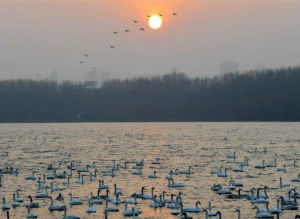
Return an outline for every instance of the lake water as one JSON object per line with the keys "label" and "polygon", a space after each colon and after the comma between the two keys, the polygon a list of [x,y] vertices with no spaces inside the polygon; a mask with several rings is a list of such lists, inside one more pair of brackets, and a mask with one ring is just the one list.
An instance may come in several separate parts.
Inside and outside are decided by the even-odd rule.
{"label": "lake water", "polygon": [[[0,145],[1,153],[8,152],[8,157],[2,156],[0,161],[1,169],[11,166],[20,170],[20,176],[2,175],[3,185],[0,189],[0,197],[5,196],[8,203],[12,202],[12,194],[17,188],[21,189],[20,195],[26,198],[25,202],[19,207],[10,211],[11,218],[26,218],[27,212],[25,206],[29,201],[26,197],[37,193],[36,181],[24,180],[26,176],[31,175],[32,170],[36,171],[36,177],[52,172],[46,169],[49,164],[57,165],[62,160],[62,172],[70,162],[67,158],[68,154],[77,167],[83,168],[89,163],[95,161],[99,174],[96,181],[91,183],[87,176],[83,185],[75,183],[76,171],[73,172],[70,185],[65,187],[62,183],[66,179],[47,180],[47,184],[54,181],[54,185],[63,188],[64,203],[68,206],[68,213],[76,214],[84,218],[104,218],[103,210],[105,205],[94,205],[97,212],[88,216],[86,212],[90,192],[97,193],[98,179],[103,179],[113,191],[113,183],[123,190],[121,201],[128,199],[133,192],[140,192],[142,185],[148,189],[145,193],[149,194],[153,185],[155,188],[154,193],[158,195],[163,191],[167,191],[167,199],[171,193],[182,192],[184,206],[194,206],[196,199],[201,201],[200,209],[208,207],[208,201],[212,201],[213,210],[222,212],[223,218],[238,218],[234,208],[240,207],[242,214],[242,218],[254,218],[256,213],[250,201],[245,199],[237,200],[231,200],[214,192],[210,188],[214,183],[218,183],[227,189],[231,178],[244,184],[244,190],[249,190],[253,187],[262,187],[266,185],[270,188],[269,193],[270,208],[276,206],[276,198],[287,193],[289,188],[300,188],[300,183],[292,183],[291,179],[296,177],[300,171],[300,167],[287,167],[287,173],[277,172],[275,168],[267,168],[263,171],[253,167],[263,161],[270,164],[276,156],[279,167],[292,163],[294,159],[300,160],[300,123],[200,123],[91,123],[47,124],[0,124]],[[115,177],[102,176],[102,171],[109,170],[105,165],[112,164],[114,159],[117,163],[138,161],[145,160],[142,176],[132,175],[134,163],[130,163],[128,169],[121,169],[117,171]],[[171,209],[164,208],[156,209],[148,207],[151,201],[138,199],[138,208],[142,209],[142,218],[181,218],[170,214]],[[192,166],[192,175],[175,175],[173,180],[184,184],[184,188],[169,188],[165,175],[172,169],[187,170],[188,166]],[[48,208],[50,199],[40,200],[34,199],[41,204],[39,209],[31,209],[41,218],[62,218],[63,212],[49,213]],[[227,154],[231,154],[236,150],[237,160],[243,160],[245,156],[249,158],[249,167],[245,167],[245,173],[237,173],[230,170],[239,166],[227,163]],[[223,178],[210,174],[210,171],[218,168],[223,165],[228,168],[228,178]],[[69,207],[69,191],[77,198],[83,200],[84,205]],[[120,211],[116,213],[109,213],[108,218],[123,218],[124,204],[119,204]],[[293,218],[298,211],[286,211],[281,214],[281,218]],[[279,179],[280,175],[285,183],[290,183],[291,187],[279,189]],[[155,170],[160,178],[150,180],[147,176]],[[259,153],[248,153],[256,148],[261,151],[267,147],[267,154]],[[204,213],[193,214],[193,218],[206,218]],[[150,164],[156,158],[160,158],[161,165]],[[0,218],[5,218],[4,212],[0,210]],[[49,193],[55,198],[59,192]]]}

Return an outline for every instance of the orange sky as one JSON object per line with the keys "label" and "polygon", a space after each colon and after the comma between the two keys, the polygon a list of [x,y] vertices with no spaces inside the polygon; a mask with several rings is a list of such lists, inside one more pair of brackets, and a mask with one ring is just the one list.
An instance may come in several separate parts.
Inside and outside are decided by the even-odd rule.
{"label": "orange sky", "polygon": [[[0,78],[33,77],[38,74],[46,77],[52,70],[57,70],[61,79],[67,79],[82,80],[86,72],[95,67],[99,70],[109,70],[114,76],[125,77],[142,74],[147,75],[168,72],[174,67],[192,76],[213,75],[219,73],[219,64],[224,61],[233,60],[240,62],[241,70],[252,69],[257,64],[262,64],[268,67],[275,67],[299,64],[300,60],[300,1],[241,1],[159,0],[122,0],[76,1],[33,1],[21,0],[16,2],[0,0],[0,29],[1,33],[0,48]],[[163,26],[159,31],[149,30],[147,23],[147,15],[153,13],[163,13]],[[84,65],[77,64],[83,59],[82,54],[86,52],[91,55]],[[133,24],[132,19],[139,19],[139,25]],[[112,31],[120,31],[123,33],[113,36]],[[108,46],[112,44],[117,46],[112,51]],[[138,31],[138,27],[146,28],[145,32]],[[131,33],[125,34],[123,29],[130,29]],[[173,11],[178,12],[178,16],[172,16]]]}

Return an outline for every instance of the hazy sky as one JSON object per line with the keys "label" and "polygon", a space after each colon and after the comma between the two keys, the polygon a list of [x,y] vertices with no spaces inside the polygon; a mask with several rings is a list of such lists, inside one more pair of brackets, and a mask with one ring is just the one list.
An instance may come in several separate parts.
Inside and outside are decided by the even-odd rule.
{"label": "hazy sky", "polygon": [[[211,0],[207,1],[195,0],[118,0],[78,1],[31,1],[27,0],[13,1],[6,1],[0,0],[0,79],[27,77],[34,77],[38,74],[42,77],[48,76],[51,71],[57,70],[60,79],[82,80],[86,72],[95,67],[99,70],[109,70],[113,76],[125,77],[139,75],[163,74],[175,68],[192,76],[214,75],[219,73],[219,64],[224,61],[232,60],[240,62],[240,70],[252,69],[257,64],[262,64],[267,67],[292,66],[300,64],[300,1],[263,1],[249,0],[221,1]],[[158,13],[163,14],[163,27],[158,30],[151,30],[147,23],[147,14]],[[144,32],[137,30],[141,26],[146,27]],[[138,19],[139,25],[134,24],[132,19]],[[112,35],[112,31],[120,31],[120,34]],[[109,49],[110,44],[117,45],[114,49]],[[83,57],[83,53],[89,53],[88,59]],[[177,16],[172,16],[173,11],[179,12]],[[125,29],[130,29],[130,33],[121,32]],[[87,62],[83,64],[78,63],[83,60]]]}

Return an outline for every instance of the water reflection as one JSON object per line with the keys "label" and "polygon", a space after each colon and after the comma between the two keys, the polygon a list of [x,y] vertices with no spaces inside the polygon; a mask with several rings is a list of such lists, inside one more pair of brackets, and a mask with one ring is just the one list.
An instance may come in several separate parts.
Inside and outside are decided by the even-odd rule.
{"label": "water reflection", "polygon": [[[71,158],[76,166],[84,168],[87,164],[96,161],[96,165],[102,179],[112,188],[115,182],[123,191],[122,201],[129,198],[132,193],[139,192],[143,185],[147,188],[147,194],[151,192],[151,186],[155,187],[154,194],[158,194],[165,190],[168,194],[182,192],[184,203],[188,206],[194,206],[196,200],[201,200],[201,208],[208,206],[208,201],[212,201],[212,205],[215,210],[220,210],[225,218],[237,217],[233,209],[240,206],[244,218],[255,218],[255,213],[252,204],[248,201],[226,199],[210,190],[210,186],[215,183],[219,183],[228,187],[230,179],[233,178],[244,184],[246,190],[267,185],[271,188],[270,193],[270,206],[276,206],[276,197],[286,192],[289,188],[278,189],[280,173],[272,169],[258,170],[253,167],[264,159],[268,163],[272,162],[275,154],[277,155],[278,166],[289,163],[300,155],[300,123],[87,123],[83,124],[0,124],[0,148],[2,152],[8,152],[9,157],[1,157],[1,167],[10,166],[21,169],[18,177],[6,175],[3,180],[4,184],[0,189],[0,197],[5,196],[10,204],[12,200],[12,194],[18,187],[22,190],[20,194],[24,197],[36,194],[37,190],[32,181],[23,180],[35,170],[38,176],[50,173],[47,169],[49,164],[58,165],[58,161],[63,161],[63,167],[68,166],[67,155],[71,154]],[[69,207],[68,213],[73,213],[79,215],[83,218],[103,218],[104,205],[94,205],[97,211],[95,214],[87,215],[86,211],[91,191],[96,194],[99,182],[90,182],[89,177],[85,177],[85,183],[82,185],[75,183],[76,177],[72,177],[70,186],[66,186],[61,183],[66,179],[54,179],[54,185],[65,188],[62,192],[65,199],[61,204],[69,205],[69,192],[72,191],[73,196],[84,201],[85,205]],[[138,161],[142,159],[146,160],[142,176],[132,175],[132,164],[128,164],[130,168],[117,171],[115,177],[103,177],[101,172],[107,170],[106,165],[116,162],[122,164],[126,161]],[[151,200],[139,200],[138,208],[142,209],[141,217],[152,218],[179,218],[170,214],[170,209],[164,208],[155,210],[149,207]],[[180,188],[169,188],[165,176],[171,169],[187,170],[188,166],[192,166],[193,175],[181,175],[175,176],[175,181],[183,183],[186,187]],[[250,165],[243,174],[230,171],[237,166],[227,163],[226,155],[231,153],[237,150],[237,160],[243,160],[247,155]],[[50,199],[38,200],[40,208],[31,210],[39,215],[39,218],[62,218],[63,212],[49,212]],[[229,177],[224,179],[210,174],[211,170],[216,169],[223,165],[227,165]],[[290,179],[296,177],[299,172],[299,168],[288,168],[288,172],[283,175],[284,182],[291,183]],[[23,206],[10,211],[12,218],[26,218],[27,212]],[[251,154],[247,152],[256,148],[261,149],[268,147],[269,154]],[[120,211],[116,213],[109,213],[108,218],[123,218],[122,214],[124,205],[119,205]],[[160,178],[149,180],[147,176],[155,170]],[[284,212],[283,218],[293,217],[294,212]],[[160,158],[160,165],[155,165],[150,163],[157,157]],[[203,218],[205,214],[193,214],[195,218]],[[48,193],[55,198],[59,192]],[[0,211],[0,218],[4,218],[4,213]],[[293,187],[300,188],[298,184],[293,183]],[[271,140],[277,144],[270,144]]]}

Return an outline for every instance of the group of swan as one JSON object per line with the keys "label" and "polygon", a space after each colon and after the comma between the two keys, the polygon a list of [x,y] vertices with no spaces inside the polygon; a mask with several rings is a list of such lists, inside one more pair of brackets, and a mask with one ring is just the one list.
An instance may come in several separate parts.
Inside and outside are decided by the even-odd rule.
{"label": "group of swan", "polygon": [[[104,183],[103,179],[100,180],[99,177],[114,177],[124,171],[130,171],[130,177],[141,178],[145,169],[146,163],[143,159],[134,163],[131,172],[129,163],[119,164],[114,160],[111,164],[105,166],[109,169],[101,174],[97,175],[96,162],[94,161],[90,164],[85,165],[84,168],[77,168],[73,161],[66,166],[68,170],[64,171],[63,161],[56,165],[49,164],[47,169],[50,173],[38,176],[38,172],[34,171],[25,178],[26,182],[38,181],[34,184],[39,191],[33,197],[45,200],[50,200],[48,207],[48,211],[63,211],[62,219],[79,219],[79,216],[72,214],[67,214],[69,207],[77,205],[87,205],[86,213],[91,214],[96,212],[94,205],[100,205],[105,204],[104,210],[106,219],[109,212],[116,212],[120,211],[120,206],[124,205],[123,215],[137,219],[142,210],[136,207],[141,200],[149,201],[149,207],[154,208],[169,208],[172,215],[180,215],[180,218],[192,218],[193,214],[204,213],[206,218],[212,218],[221,219],[222,215],[221,211],[213,211],[211,201],[208,202],[208,207],[203,208],[199,200],[195,200],[195,206],[185,206],[182,196],[183,192],[178,192],[178,195],[172,192],[169,199],[166,191],[158,193],[154,186],[150,187],[152,192],[147,192],[147,188],[142,186],[140,192],[132,194],[130,200],[122,200],[123,190],[114,183],[111,191],[109,185]],[[227,165],[221,166],[217,169],[210,171],[211,174],[215,174],[222,181],[228,179],[227,184],[215,184],[210,187],[215,192],[226,199],[239,199],[243,201],[249,200],[256,210],[256,218],[274,218],[274,214],[278,219],[282,211],[295,210],[299,209],[297,200],[300,196],[295,188],[289,190],[287,197],[282,191],[283,189],[291,186],[291,184],[283,183],[283,177],[279,176],[279,186],[280,196],[275,200],[277,205],[269,209],[270,198],[268,194],[269,190],[268,186],[253,188],[248,191],[242,188],[246,184],[233,180],[231,176],[232,172],[239,174],[243,174],[251,168],[258,169],[254,171],[263,171],[267,168],[278,172],[278,174],[286,174],[292,168],[297,167],[297,162],[286,164],[276,169],[277,165],[277,158],[266,165],[264,159],[261,164],[250,166],[248,156],[238,162],[237,151],[227,155],[228,160]],[[186,178],[193,177],[194,168],[191,165],[185,170],[170,170],[164,179],[158,179],[161,175],[159,169],[155,169],[152,173],[145,176],[153,183],[157,180],[164,180],[169,190],[177,190],[184,189],[185,185],[177,181],[181,175]],[[99,182],[96,195],[91,192],[88,200],[80,198],[73,199],[72,192],[69,192],[69,202],[66,204],[56,204],[65,200],[61,192],[54,200],[53,193],[64,191],[66,189],[71,189],[73,184],[79,191],[81,185],[85,185],[86,181],[90,183]],[[40,207],[39,202],[33,202],[32,196],[25,200],[19,195],[20,189],[13,193],[13,200],[11,205],[7,203],[5,197],[3,197],[2,210],[7,211],[7,218],[12,207],[17,208],[22,207],[22,202],[29,200],[29,204],[26,204],[27,208],[27,218],[36,218],[39,216],[31,210]],[[254,151],[250,151],[251,155],[260,154],[267,154],[267,150],[261,151],[257,149]],[[160,165],[163,161],[157,158],[149,163],[152,165]],[[300,173],[290,181],[294,183],[300,182]],[[240,219],[242,214],[241,209],[237,208],[236,210],[238,218]],[[57,183],[59,179],[64,179],[62,182],[63,187],[59,187]],[[238,165],[240,168],[228,167],[228,165]],[[0,187],[4,184],[0,174]],[[74,176],[71,171],[77,171],[78,175]],[[265,205],[267,208],[260,208],[259,205]],[[104,196],[100,191],[106,190]],[[90,169],[94,169],[93,173]],[[90,177],[85,179],[86,176]]]}

